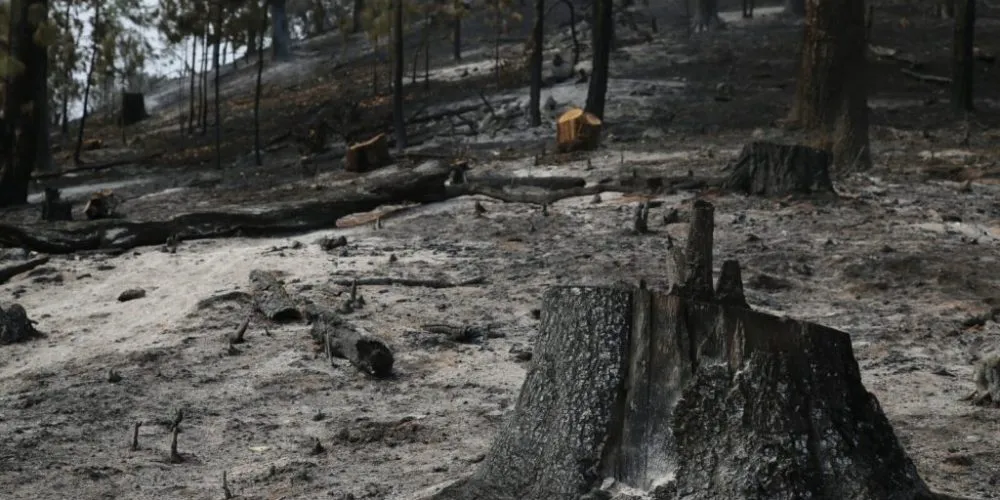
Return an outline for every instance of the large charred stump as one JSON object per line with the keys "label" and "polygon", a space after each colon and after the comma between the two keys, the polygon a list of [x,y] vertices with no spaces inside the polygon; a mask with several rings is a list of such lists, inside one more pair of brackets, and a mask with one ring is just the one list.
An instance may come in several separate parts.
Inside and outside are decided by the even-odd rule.
{"label": "large charred stump", "polygon": [[791,194],[834,193],[830,175],[831,154],[827,151],[800,145],[788,145],[759,141],[745,145],[737,160],[729,166],[730,173],[723,183],[723,189],[752,195],[765,196],[779,196]]}
{"label": "large charred stump", "polygon": [[122,97],[122,111],[121,118],[123,126],[129,126],[144,120],[150,116],[147,111],[143,93],[123,92]]}
{"label": "large charred stump", "polygon": [[[930,492],[902,448],[876,398],[864,388],[848,334],[825,327],[750,310],[741,299],[738,267],[727,261],[716,295],[725,298],[724,303],[683,286],[682,294],[604,287],[554,287],[543,297],[542,322],[534,358],[515,407],[477,471],[429,495],[437,500],[578,500],[609,479],[653,493],[653,498],[719,499],[904,499],[931,498]],[[702,267],[711,257],[689,258],[696,281],[703,282]],[[701,216],[712,214],[706,206],[695,207]],[[704,251],[704,239],[688,248]]]}

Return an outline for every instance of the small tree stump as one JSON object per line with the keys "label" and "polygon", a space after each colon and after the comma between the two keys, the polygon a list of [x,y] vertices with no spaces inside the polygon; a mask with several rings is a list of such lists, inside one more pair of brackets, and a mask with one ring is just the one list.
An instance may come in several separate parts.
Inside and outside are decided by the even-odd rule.
{"label": "small tree stump", "polygon": [[364,334],[354,327],[346,323],[333,311],[321,309],[313,312],[313,319],[311,335],[315,341],[322,344],[331,362],[333,357],[347,359],[353,366],[366,373],[379,378],[384,378],[392,375],[394,357],[390,348],[380,340]]}
{"label": "small tree stump", "polygon": [[253,300],[256,308],[266,317],[273,321],[297,321],[302,319],[301,311],[296,306],[281,283],[277,278],[274,273],[261,270],[251,270],[249,277],[251,283]]}
{"label": "small tree stump", "polygon": [[602,122],[598,117],[579,108],[573,108],[562,114],[557,121],[557,150],[562,153],[576,151],[596,149],[599,145]]}
{"label": "small tree stump", "polygon": [[24,308],[18,304],[13,304],[5,310],[0,309],[0,345],[22,342],[42,336],[34,327],[33,323],[28,317]]}
{"label": "small tree stump", "polygon": [[983,358],[977,365],[974,374],[974,381],[976,385],[976,391],[969,397],[975,405],[982,406],[993,406],[1000,407],[1000,353]]}
{"label": "small tree stump", "polygon": [[790,194],[834,193],[829,171],[832,156],[830,152],[800,145],[789,145],[758,141],[745,145],[737,160],[729,166],[730,172],[722,187],[727,190],[758,196],[780,196]]}
{"label": "small tree stump", "polygon": [[45,198],[42,205],[42,220],[47,221],[68,221],[72,220],[72,202],[61,200],[61,195],[59,190],[55,188],[47,187],[44,190]]}
{"label": "small tree stump", "polygon": [[149,117],[145,104],[143,93],[123,92],[122,97],[122,113],[121,117],[123,126],[128,126],[139,122]]}
{"label": "small tree stump", "polygon": [[393,160],[389,152],[387,135],[383,133],[375,136],[369,140],[351,145],[347,152],[345,162],[345,170],[351,172],[367,172],[391,164]]}
{"label": "small tree stump", "polygon": [[121,200],[110,190],[105,190],[93,194],[86,205],[84,211],[85,216],[90,220],[112,218],[118,215],[117,210]]}

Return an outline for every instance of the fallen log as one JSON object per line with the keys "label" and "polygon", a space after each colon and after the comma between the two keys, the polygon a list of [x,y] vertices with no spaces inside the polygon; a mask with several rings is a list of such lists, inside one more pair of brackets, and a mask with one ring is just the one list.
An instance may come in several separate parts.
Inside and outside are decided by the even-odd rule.
{"label": "fallen log", "polygon": [[470,279],[456,282],[452,282],[444,280],[428,279],[403,278],[381,277],[350,279],[343,279],[333,280],[333,283],[340,286],[351,286],[355,285],[362,286],[407,286],[431,288],[439,289],[443,288],[462,287],[482,284],[486,282],[485,277],[480,276]]}
{"label": "fallen log", "polygon": [[[601,486],[608,478],[656,498],[726,499],[827,498],[860,500],[872,498],[903,499],[934,498],[895,435],[876,398],[864,388],[849,334],[826,327],[687,296],[635,288],[559,286],[545,292],[535,352],[517,403],[476,471],[421,497],[439,500],[572,500],[611,497]],[[688,256],[699,274],[710,256]],[[688,248],[704,252],[703,243]]]}
{"label": "fallen log", "polygon": [[315,311],[310,334],[315,341],[323,346],[328,358],[332,364],[333,358],[342,358],[347,360],[358,369],[377,378],[384,378],[392,375],[394,357],[390,348],[380,340],[365,334],[355,327],[344,322],[339,315],[332,311],[320,309]]}
{"label": "fallen log", "polygon": [[43,256],[21,262],[0,266],[0,284],[6,283],[11,278],[45,264],[49,262],[50,258],[47,256]]}
{"label": "fallen log", "polygon": [[834,193],[830,175],[831,154],[827,151],[816,149],[801,145],[790,145],[761,141],[746,144],[735,162],[726,167],[731,172],[722,184],[722,189],[758,196],[779,196],[795,194]]}
{"label": "fallen log", "polygon": [[185,241],[239,235],[250,237],[272,236],[334,227],[338,219],[354,213],[370,211],[386,204],[409,202],[424,203],[444,200],[451,196],[445,189],[445,182],[451,170],[444,162],[430,161],[412,169],[401,169],[362,180],[360,186],[347,186],[319,191],[316,199],[254,207],[243,207],[211,211],[180,214],[165,220],[133,221],[122,219],[37,223],[20,225],[0,223],[0,246],[29,249],[43,253],[62,254],[80,251],[113,249],[118,250],[151,245],[162,245],[173,235]]}
{"label": "fallen log", "polygon": [[249,275],[252,291],[254,307],[270,320],[280,322],[302,320],[302,314],[274,273],[260,270],[252,270]]}
{"label": "fallen log", "polygon": [[535,176],[531,177],[519,176],[504,176],[493,174],[482,174],[478,175],[466,174],[465,178],[465,182],[482,186],[487,186],[493,188],[516,187],[526,186],[554,190],[581,188],[586,185],[586,180],[579,177],[562,176],[540,177]]}
{"label": "fallen log", "polygon": [[105,162],[91,164],[87,164],[69,169],[51,172],[42,172],[33,174],[32,178],[36,180],[40,180],[56,178],[72,173],[89,172],[104,170],[120,166],[136,164],[141,164],[163,156],[162,152],[149,155],[129,157]]}

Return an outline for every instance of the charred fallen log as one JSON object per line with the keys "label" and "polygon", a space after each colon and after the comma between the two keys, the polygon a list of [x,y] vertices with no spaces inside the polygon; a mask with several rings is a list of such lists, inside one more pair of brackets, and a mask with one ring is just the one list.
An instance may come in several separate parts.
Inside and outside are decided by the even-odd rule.
{"label": "charred fallen log", "polygon": [[353,326],[345,322],[334,311],[320,309],[313,311],[311,335],[314,341],[321,344],[331,362],[336,358],[346,359],[354,366],[364,372],[378,378],[384,378],[392,375],[394,357],[390,348],[381,340],[365,334]]}
{"label": "charred fallen log", "polygon": [[249,276],[255,308],[270,320],[279,322],[290,321],[296,321],[302,319],[302,314],[285,289],[283,284],[278,280],[274,273],[260,270],[252,270]]}
{"label": "charred fallen log", "polygon": [[5,310],[0,309],[0,345],[22,342],[42,336],[33,326],[34,322],[29,319],[25,310],[20,304],[13,304]]}

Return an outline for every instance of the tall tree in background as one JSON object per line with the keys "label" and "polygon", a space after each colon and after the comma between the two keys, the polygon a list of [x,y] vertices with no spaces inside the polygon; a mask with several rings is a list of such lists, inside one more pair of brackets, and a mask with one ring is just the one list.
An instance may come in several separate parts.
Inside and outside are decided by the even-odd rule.
{"label": "tall tree in background", "polygon": [[214,5],[215,9],[215,15],[212,28],[214,41],[213,57],[214,73],[214,115],[215,148],[216,158],[215,167],[221,170],[221,131],[222,127],[221,120],[220,79],[220,72],[221,66],[220,61],[223,38],[223,33],[224,9],[221,0],[217,0]]}
{"label": "tall tree in background", "polygon": [[393,40],[393,69],[392,73],[393,83],[393,120],[397,150],[401,152],[405,149],[407,140],[406,133],[404,111],[404,98],[403,87],[404,65],[403,0],[393,0],[393,26],[392,30]]}
{"label": "tall tree in background", "polygon": [[531,81],[529,111],[531,126],[536,127],[541,125],[541,114],[540,110],[541,102],[542,72],[542,56],[544,45],[544,24],[545,4],[544,0],[535,0],[534,5],[535,15],[532,40],[533,44],[531,56]]}
{"label": "tall tree in background", "polygon": [[[264,46],[263,41],[264,37],[262,35],[257,37],[257,70],[255,88],[254,111],[254,131],[255,161],[257,166],[262,166],[261,150],[260,127],[260,106],[262,87],[262,76],[264,64]],[[267,24],[267,9],[261,6],[258,13],[260,30],[259,33],[263,34],[266,30]]]}
{"label": "tall tree in background", "polygon": [[363,27],[362,16],[365,7],[364,0],[353,0],[352,25],[352,33],[356,33],[360,32]]}
{"label": "tall tree in background", "polygon": [[692,18],[692,27],[695,32],[707,31],[715,29],[721,26],[722,22],[719,16],[718,0],[695,0],[694,10]]}
{"label": "tall tree in background", "polygon": [[73,156],[74,164],[78,166],[83,164],[82,157],[82,149],[86,120],[89,114],[89,101],[94,78],[94,74],[98,64],[102,41],[106,35],[107,29],[100,2],[96,2],[92,20],[92,31],[91,35],[93,43],[91,57],[84,86],[83,102],[83,106],[77,132],[77,139]]}
{"label": "tall tree in background", "polygon": [[467,12],[465,8],[464,0],[452,0],[453,20],[453,32],[452,36],[453,48],[453,57],[455,61],[462,61],[462,21]]}
{"label": "tall tree in background", "polygon": [[809,0],[807,4],[805,34],[795,100],[789,121],[806,129],[818,132],[820,146],[832,150],[835,165],[839,170],[864,169],[871,166],[868,127],[865,15],[864,0]]}
{"label": "tall tree in background", "polygon": [[272,53],[274,58],[278,60],[287,60],[291,58],[290,45],[290,35],[287,11],[287,0],[269,0],[271,13],[272,27]]}
{"label": "tall tree in background", "polygon": [[975,0],[956,0],[955,5],[953,51],[952,64],[951,103],[956,112],[961,113],[973,111],[973,93],[975,69],[974,46],[974,29],[976,17],[975,8]]}
{"label": "tall tree in background", "polygon": [[607,87],[612,33],[613,13],[613,0],[595,0],[592,9],[593,26],[597,27],[592,32],[592,73],[589,84],[585,110],[595,115],[603,120]]}
{"label": "tall tree in background", "polygon": [[18,205],[27,203],[28,192],[32,171],[41,164],[47,166],[49,151],[41,151],[39,147],[42,143],[40,135],[49,133],[50,120],[48,114],[47,54],[48,44],[54,42],[55,34],[48,19],[48,0],[23,0],[15,5],[9,15],[10,52],[4,68],[7,81],[5,86],[2,154],[4,158],[3,168],[0,174],[0,206]]}

